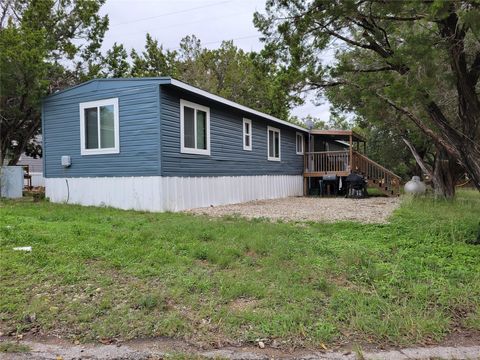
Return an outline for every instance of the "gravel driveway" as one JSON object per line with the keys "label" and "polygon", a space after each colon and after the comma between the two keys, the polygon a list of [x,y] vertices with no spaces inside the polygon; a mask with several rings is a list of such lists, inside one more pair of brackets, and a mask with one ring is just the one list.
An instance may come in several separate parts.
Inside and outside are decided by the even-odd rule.
{"label": "gravel driveway", "polygon": [[268,218],[274,220],[301,221],[329,222],[344,221],[353,221],[365,223],[386,223],[389,217],[392,213],[400,204],[400,198],[396,197],[389,198],[385,197],[374,197],[363,199],[347,199],[342,197],[334,198],[294,197],[289,198],[255,201],[240,204],[216,206],[188,210],[187,213],[199,214],[217,217],[233,215],[249,218]]}

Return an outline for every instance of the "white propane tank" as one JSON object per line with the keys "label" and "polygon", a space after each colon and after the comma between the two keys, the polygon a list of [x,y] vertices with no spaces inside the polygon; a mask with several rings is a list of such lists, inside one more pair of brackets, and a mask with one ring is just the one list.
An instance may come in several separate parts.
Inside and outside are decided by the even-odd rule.
{"label": "white propane tank", "polygon": [[406,183],[404,187],[405,193],[415,195],[420,195],[425,193],[426,189],[426,185],[421,180],[419,176],[413,176],[411,180]]}

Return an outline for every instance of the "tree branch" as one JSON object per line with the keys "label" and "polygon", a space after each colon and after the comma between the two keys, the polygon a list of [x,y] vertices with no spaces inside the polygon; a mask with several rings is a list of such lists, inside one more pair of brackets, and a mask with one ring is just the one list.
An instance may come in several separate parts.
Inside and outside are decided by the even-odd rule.
{"label": "tree branch", "polygon": [[7,26],[4,26],[4,22],[7,17],[9,8],[10,8],[12,2],[11,0],[7,0],[1,5],[2,11],[2,13],[0,17],[0,29],[2,29]]}
{"label": "tree branch", "polygon": [[[351,45],[373,51],[378,54],[385,59],[391,58],[394,52],[390,49],[387,50],[380,45],[367,33],[368,29],[365,27],[363,27],[366,31],[363,36],[368,42],[368,44],[356,41],[340,34],[328,28],[327,25],[317,23],[318,27],[312,30],[314,31],[320,28],[328,34]],[[397,71],[399,74],[404,75],[409,71],[409,67],[404,64],[392,64],[387,62],[393,70]]]}
{"label": "tree branch", "polygon": [[347,82],[343,81],[336,81],[334,82],[326,82],[322,83],[314,82],[310,82],[307,84],[313,87],[311,88],[324,88],[333,87],[341,85],[345,85],[348,84]]}
{"label": "tree branch", "polygon": [[357,69],[345,70],[346,72],[359,73],[371,73],[375,72],[392,71],[397,71],[393,67],[389,65],[384,67],[368,69]]}
{"label": "tree branch", "polygon": [[420,167],[424,173],[425,173],[431,178],[433,178],[433,172],[431,168],[427,165],[418,153],[414,146],[404,137],[402,137],[402,139],[407,146],[414,157],[417,163]]}
{"label": "tree branch", "polygon": [[423,15],[411,16],[407,17],[395,16],[375,16],[373,15],[369,17],[371,17],[374,19],[378,20],[397,21],[404,21],[408,22],[409,21],[414,21],[421,20],[426,18],[427,17]]}
{"label": "tree branch", "polygon": [[376,92],[375,95],[384,101],[398,111],[406,116],[414,122],[421,131],[432,139],[437,145],[442,147],[453,156],[460,159],[460,155],[458,152],[458,150],[451,146],[450,143],[445,141],[442,137],[437,134],[432,130],[420,119],[407,109],[404,108],[397,104],[393,101],[380,93]]}
{"label": "tree branch", "polygon": [[317,28],[312,30],[318,30],[318,28],[320,28],[325,31],[325,32],[331,36],[335,37],[347,43],[348,44],[362,48],[375,51],[375,49],[369,44],[359,42],[341,35],[334,31],[329,29],[324,25],[319,23]]}

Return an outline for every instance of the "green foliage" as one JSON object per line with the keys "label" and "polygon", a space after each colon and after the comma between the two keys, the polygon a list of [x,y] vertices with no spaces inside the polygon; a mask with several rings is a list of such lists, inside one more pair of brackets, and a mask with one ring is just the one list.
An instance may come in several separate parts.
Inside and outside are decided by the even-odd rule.
{"label": "green foliage", "polygon": [[178,51],[165,49],[147,33],[145,48],[140,54],[137,50],[132,50],[129,58],[124,48],[120,45],[116,45],[108,51],[99,68],[107,69],[98,72],[97,76],[110,77],[143,77],[170,76],[223,97],[283,119],[288,119],[290,107],[300,102],[299,98],[291,95],[287,87],[285,87],[286,75],[281,68],[260,53],[246,52],[234,45],[232,41],[225,41],[216,49],[210,49],[202,47],[201,41],[193,35],[187,36],[181,40]]}
{"label": "green foliage", "polygon": [[103,61],[103,64],[101,74],[104,77],[111,77],[115,78],[128,77],[130,74],[130,65],[128,61],[128,54],[122,44],[114,43],[113,47],[107,51]]}
{"label": "green foliage", "polygon": [[15,164],[23,151],[35,156],[41,155],[41,148],[35,144],[35,137],[40,133],[41,117],[40,101],[42,97],[57,89],[72,84],[72,79],[83,63],[88,63],[99,54],[100,45],[108,25],[108,18],[98,16],[98,10],[105,0],[68,0],[62,1],[44,0],[36,1],[14,0],[2,3],[2,16],[0,26],[0,165],[7,158],[10,164]]}
{"label": "green foliage", "polygon": [[[0,202],[0,315],[4,329],[24,332],[33,327],[47,334],[52,333],[75,339],[118,338],[124,339],[161,336],[185,337],[197,342],[209,342],[219,338],[229,341],[253,341],[258,338],[285,340],[290,345],[314,345],[344,341],[373,342],[377,344],[411,344],[441,339],[453,329],[477,329],[480,310],[480,246],[466,243],[477,235],[480,212],[480,195],[473,191],[461,191],[455,201],[435,201],[429,198],[405,199],[388,224],[328,223],[274,223],[258,220],[251,221],[233,217],[218,219],[174,213],[146,213],[79,206],[8,201]],[[14,246],[32,246],[32,253],[13,251]]]}
{"label": "green foliage", "polygon": [[[423,56],[428,58],[424,63],[416,60],[412,54],[407,55],[410,61],[409,66],[415,69],[414,76],[403,76],[389,72],[356,73],[354,69],[359,68],[366,69],[373,68],[373,60],[366,50],[357,50],[345,51],[339,56],[339,64],[334,74],[347,82],[355,85],[328,88],[325,93],[334,107],[341,111],[356,113],[355,123],[367,140],[367,150],[369,157],[385,166],[406,179],[414,175],[422,175],[423,171],[418,166],[410,151],[401,138],[407,138],[412,144],[425,163],[433,169],[436,150],[434,143],[403,115],[388,105],[375,94],[387,92],[389,98],[406,107],[410,107],[418,101],[421,89],[432,86],[431,80],[434,76],[438,83],[441,77],[433,72],[428,73],[427,69],[431,71],[435,62],[439,63],[438,59],[440,55],[437,51],[429,55],[416,53],[415,56]],[[429,124],[428,115],[417,107],[417,111],[425,122]],[[442,89],[452,88],[452,84],[444,77]],[[438,98],[440,103],[446,103],[443,99]],[[449,102],[448,106],[454,106],[454,102]],[[451,108],[447,108],[450,113],[455,111]],[[419,41],[417,38],[411,41]],[[427,39],[421,39],[424,43]]]}
{"label": "green foliage", "polygon": [[53,92],[96,77],[134,77],[171,76],[229,99],[281,118],[288,119],[290,107],[300,102],[299,98],[292,96],[285,83],[290,81],[290,74],[260,53],[246,52],[234,46],[232,42],[225,42],[217,49],[212,50],[204,48],[195,36],[188,36],[181,40],[179,50],[167,50],[147,33],[144,52],[133,50],[129,54],[122,44],[116,44],[104,54],[100,54],[101,43],[108,26],[108,16],[98,16],[98,11],[105,0],[69,0],[58,2],[51,0],[32,1],[15,0],[6,2],[2,7],[3,14],[0,27],[0,164],[7,159],[10,164],[15,164],[23,151],[32,156],[41,156],[41,148],[35,141],[41,130],[41,98]]}
{"label": "green foliage", "polygon": [[366,120],[357,119],[355,130],[361,134],[367,139],[366,150],[368,157],[381,164],[403,178],[404,181],[411,179],[413,175],[423,176],[423,172],[416,162],[411,153],[401,138],[407,138],[415,147],[417,152],[423,159],[426,164],[433,168],[436,154],[435,147],[428,139],[406,123],[404,130],[386,125],[386,126]]}
{"label": "green foliage", "polygon": [[[400,140],[406,137],[418,151],[426,154],[432,152],[431,146],[424,146],[427,141],[433,145],[437,154],[447,152],[454,163],[460,163],[476,184],[480,184],[480,141],[480,102],[478,96],[478,82],[480,75],[480,48],[478,40],[480,14],[477,2],[463,1],[437,1],[429,2],[407,1],[393,1],[387,2],[347,0],[340,3],[327,1],[290,1],[272,0],[267,2],[265,14],[255,13],[255,26],[264,33],[269,54],[293,73],[291,90],[313,90],[326,95],[337,110],[355,114],[357,123],[363,124],[367,134],[382,135],[384,144],[390,142],[399,147],[399,153],[407,154],[405,145]],[[412,173],[415,169],[408,160],[405,164],[404,174]],[[374,156],[381,155],[376,160],[392,160],[375,149]],[[334,56],[334,61],[324,61],[325,54]],[[390,146],[382,151],[386,153],[396,150]],[[448,173],[438,177],[448,178]]]}
{"label": "green foliage", "polygon": [[137,54],[136,50],[132,50],[131,55],[133,63],[131,70],[130,69],[131,76],[136,77],[172,76],[177,74],[176,66],[177,68],[177,51],[163,50],[163,46],[159,46],[158,41],[153,39],[148,33],[146,36],[146,42],[145,49],[141,54]]}

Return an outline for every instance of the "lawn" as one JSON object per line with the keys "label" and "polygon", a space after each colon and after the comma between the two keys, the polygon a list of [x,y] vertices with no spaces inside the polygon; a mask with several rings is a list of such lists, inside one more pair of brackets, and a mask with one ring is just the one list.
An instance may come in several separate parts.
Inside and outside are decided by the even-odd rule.
{"label": "lawn", "polygon": [[[480,246],[467,243],[477,237],[480,215],[480,195],[473,191],[462,191],[454,202],[425,199],[405,200],[387,224],[377,225],[346,222],[330,224],[314,223],[276,223],[230,217],[218,219],[171,213],[158,214],[56,204],[7,201],[0,202],[0,330],[6,332],[50,334],[83,341],[165,336],[184,339],[200,344],[251,342],[258,338],[302,346],[330,345],[344,341],[399,345],[439,342],[450,332],[480,332]],[[13,246],[33,246],[33,252],[12,251]]]}

